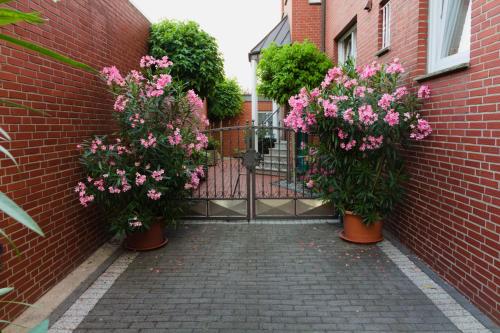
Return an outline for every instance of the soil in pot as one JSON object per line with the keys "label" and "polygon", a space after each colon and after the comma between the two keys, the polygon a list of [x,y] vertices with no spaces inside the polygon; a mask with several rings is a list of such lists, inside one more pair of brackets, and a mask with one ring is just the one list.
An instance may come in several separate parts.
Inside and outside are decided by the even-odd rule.
{"label": "soil in pot", "polygon": [[350,212],[346,212],[343,220],[344,228],[339,235],[341,239],[354,243],[363,244],[370,244],[379,242],[383,240],[382,229],[383,222],[381,221],[373,223],[369,225],[364,224],[361,217]]}
{"label": "soil in pot", "polygon": [[163,224],[159,222],[154,222],[151,226],[149,230],[142,232],[137,232],[129,234],[127,236],[124,243],[125,248],[136,251],[147,251],[157,249],[162,247],[167,244],[168,240],[165,236],[164,232],[164,228]]}

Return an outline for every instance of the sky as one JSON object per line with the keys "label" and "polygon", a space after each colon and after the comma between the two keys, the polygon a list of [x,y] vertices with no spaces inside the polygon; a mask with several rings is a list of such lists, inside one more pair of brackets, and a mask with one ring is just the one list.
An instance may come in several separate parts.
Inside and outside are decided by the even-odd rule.
{"label": "sky", "polygon": [[226,76],[237,79],[244,91],[250,92],[252,77],[252,73],[250,63],[248,59],[248,52],[281,20],[281,13],[280,0],[130,0],[153,24],[163,19],[192,20],[200,24],[201,28],[216,38],[221,52],[224,56]]}

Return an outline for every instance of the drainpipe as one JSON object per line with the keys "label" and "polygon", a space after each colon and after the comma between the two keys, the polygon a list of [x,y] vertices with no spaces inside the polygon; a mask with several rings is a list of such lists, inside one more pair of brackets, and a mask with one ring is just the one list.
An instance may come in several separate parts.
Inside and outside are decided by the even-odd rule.
{"label": "drainpipe", "polygon": [[[252,120],[256,126],[257,124],[258,126],[258,106],[257,85],[257,60],[255,56],[252,56],[251,60],[252,74],[251,98],[252,116]],[[255,138],[254,147],[256,151],[258,149],[257,142],[257,136],[255,136]]]}
{"label": "drainpipe", "polygon": [[326,5],[327,0],[322,0],[321,5],[321,51],[324,52],[326,51]]}

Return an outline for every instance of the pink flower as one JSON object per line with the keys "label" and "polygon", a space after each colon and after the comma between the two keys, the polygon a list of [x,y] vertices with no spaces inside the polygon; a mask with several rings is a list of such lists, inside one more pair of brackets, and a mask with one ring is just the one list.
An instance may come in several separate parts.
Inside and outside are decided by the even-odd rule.
{"label": "pink flower", "polygon": [[148,197],[153,200],[159,200],[162,194],[162,193],[154,189],[150,189],[147,194]]}
{"label": "pink flower", "polygon": [[394,100],[394,98],[392,95],[385,93],[381,98],[378,103],[378,107],[379,106],[384,109],[387,110],[390,108],[391,104]]}
{"label": "pink flower", "polygon": [[84,195],[79,197],[80,204],[85,207],[87,207],[89,202],[92,202],[94,200],[94,196],[92,195]]}
{"label": "pink flower", "polygon": [[168,140],[171,145],[177,145],[181,143],[182,143],[182,136],[180,133],[180,129],[178,128],[177,127],[172,136],[168,136]]}
{"label": "pink flower", "polygon": [[388,65],[386,69],[386,73],[391,74],[404,73],[404,69],[400,63],[399,62],[399,58],[395,58],[392,63]]}
{"label": "pink flower", "polygon": [[155,137],[154,137],[152,133],[149,133],[148,138],[146,139],[140,139],[141,145],[146,148],[152,147],[156,147],[157,143],[157,141]]}
{"label": "pink flower", "polygon": [[351,150],[356,144],[356,140],[352,140],[350,141],[346,144],[347,143],[342,143],[341,142],[340,147],[343,149],[347,151]]}
{"label": "pink flower", "polygon": [[146,121],[142,118],[141,117],[139,113],[135,113],[135,114],[129,117],[129,121],[131,122],[131,127],[134,128],[138,126],[138,124],[144,124],[145,122]]}
{"label": "pink flower", "polygon": [[202,149],[207,147],[208,145],[208,139],[206,135],[200,132],[196,135],[197,144],[194,147],[196,151],[200,151]]}
{"label": "pink flower", "polygon": [[399,124],[399,114],[398,112],[394,112],[394,110],[389,110],[384,118],[384,121],[390,125],[391,127],[396,125]]}
{"label": "pink flower", "polygon": [[198,172],[195,170],[196,171],[191,173],[191,177],[189,182],[185,184],[184,188],[187,189],[194,189],[198,188],[200,181]]}
{"label": "pink flower", "polygon": [[338,108],[336,104],[331,102],[328,100],[323,100],[323,104],[324,112],[325,117],[329,117],[333,118],[337,116],[337,114]]}
{"label": "pink flower", "polygon": [[141,175],[141,174],[137,172],[136,175],[135,183],[138,187],[139,186],[143,185],[146,181],[147,178],[146,175]]}
{"label": "pink flower", "polygon": [[124,170],[117,169],[116,171],[117,175],[122,176],[124,176],[126,173],[126,171]]}
{"label": "pink flower", "polygon": [[188,102],[193,109],[199,109],[203,108],[203,102],[199,96],[193,91],[195,90],[189,90],[187,93]]}
{"label": "pink flower", "polygon": [[365,93],[367,89],[365,86],[360,86],[356,87],[354,92],[355,96],[362,97],[362,98],[365,97]]}
{"label": "pink flower", "polygon": [[104,67],[101,72],[102,76],[103,74],[109,86],[110,85],[116,84],[120,86],[124,86],[125,85],[125,81],[116,67],[117,66],[113,66],[109,67]]}
{"label": "pink flower", "polygon": [[126,78],[129,82],[130,81],[137,83],[137,84],[145,80],[144,76],[139,72],[135,70],[131,70],[127,76]]}
{"label": "pink flower", "polygon": [[117,187],[112,186],[108,187],[108,189],[109,193],[114,194],[118,194],[122,191]]}
{"label": "pink flower", "polygon": [[95,187],[97,187],[98,190],[102,192],[105,191],[104,182],[103,178],[98,180],[94,181],[94,183],[93,183]]}
{"label": "pink flower", "polygon": [[360,122],[366,125],[372,125],[377,119],[377,114],[373,112],[371,105],[362,105],[358,110],[358,114]]}
{"label": "pink flower", "polygon": [[418,119],[416,128],[413,124],[411,127],[413,128],[412,133],[410,133],[410,138],[417,140],[421,140],[431,134],[432,130],[431,126],[430,125],[426,120],[422,119]]}
{"label": "pink flower", "polygon": [[152,176],[154,180],[158,182],[159,180],[160,182],[163,178],[164,170],[162,169],[155,171],[152,172]]}
{"label": "pink flower", "polygon": [[403,97],[409,93],[407,88],[404,86],[396,89],[396,90],[393,94],[396,100],[400,100]]}
{"label": "pink flower", "polygon": [[418,98],[422,99],[426,99],[430,97],[430,89],[427,85],[423,85],[419,88],[418,93]]}
{"label": "pink flower", "polygon": [[171,66],[172,66],[173,63],[169,59],[167,56],[165,56],[161,58],[163,59],[157,60],[157,62],[156,63],[159,68],[167,68]]}
{"label": "pink flower", "polygon": [[310,179],[312,180],[309,180],[306,184],[306,185],[309,189],[313,188],[315,184],[314,185],[314,180]]}
{"label": "pink flower", "polygon": [[157,62],[157,60],[153,57],[149,55],[145,55],[147,56],[143,56],[140,60],[140,66],[141,68],[150,67],[156,64]]}
{"label": "pink flower", "polygon": [[157,79],[156,84],[156,89],[159,90],[163,90],[167,84],[168,85],[172,80],[172,78],[170,75],[166,74],[160,74],[160,77]]}
{"label": "pink flower", "polygon": [[337,134],[340,139],[344,139],[348,137],[349,135],[347,133],[343,132],[343,130],[339,128],[338,130],[338,134]]}
{"label": "pink flower", "polygon": [[379,149],[383,142],[383,135],[378,136],[380,137],[369,136],[367,137],[363,137],[361,146],[359,148],[360,151],[371,150]]}
{"label": "pink flower", "polygon": [[358,74],[359,74],[361,79],[367,79],[375,75],[380,69],[380,64],[376,63],[378,62],[374,62],[370,65],[366,65],[363,67],[358,67],[357,70]]}
{"label": "pink flower", "polygon": [[348,109],[344,111],[343,116],[344,121],[348,122],[349,124],[353,124],[354,120],[353,119],[354,112],[353,112],[352,108],[348,108]]}

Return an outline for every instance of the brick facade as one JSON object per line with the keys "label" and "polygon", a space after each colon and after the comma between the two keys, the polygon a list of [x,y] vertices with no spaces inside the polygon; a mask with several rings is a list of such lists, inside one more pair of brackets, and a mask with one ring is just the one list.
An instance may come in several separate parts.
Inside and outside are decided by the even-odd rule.
{"label": "brick facade", "polygon": [[316,44],[317,48],[321,48],[321,4],[309,4],[309,0],[282,0],[283,13],[289,16],[290,20],[291,38],[292,42],[299,41],[308,40]]}
{"label": "brick facade", "polygon": [[[412,179],[407,186],[407,195],[389,221],[389,228],[447,281],[454,286],[496,321],[500,322],[500,100],[500,1],[472,0],[472,17],[471,56],[469,68],[425,81],[432,89],[432,98],[423,107],[423,114],[431,123],[434,129],[430,138],[413,146],[406,154]],[[427,0],[391,0],[392,12],[390,51],[379,58],[375,55],[380,46],[379,11],[379,1],[374,0],[371,12],[364,10],[367,1],[328,0],[326,8],[326,51],[333,59],[337,59],[336,40],[351,22],[357,21],[357,64],[361,65],[376,60],[389,63],[395,57],[400,58],[406,70],[403,82],[414,87],[418,84],[414,79],[418,76],[426,74],[427,54]]]}
{"label": "brick facade", "polygon": [[[78,160],[77,144],[92,135],[109,133],[113,126],[111,118],[112,101],[105,85],[96,77],[0,41],[0,98],[7,98],[48,112],[46,117],[17,109],[0,106],[0,126],[11,134],[13,143],[7,146],[21,165],[18,170],[8,159],[0,158],[0,188],[32,215],[46,233],[46,238],[40,237],[0,214],[0,224],[15,241],[24,255],[17,257],[9,247],[1,256],[0,285],[17,288],[10,299],[32,303],[64,277],[108,238],[107,227],[99,217],[98,213],[83,209],[72,190],[77,181],[83,176]],[[122,71],[137,67],[139,58],[146,53],[150,25],[146,18],[126,0],[62,1],[56,4],[51,1],[39,0],[22,0],[12,2],[12,6],[24,11],[39,11],[49,20],[39,27],[22,24],[2,29],[2,31],[40,44],[98,68],[115,63]],[[0,319],[12,319],[25,308],[18,306],[0,306]]]}

